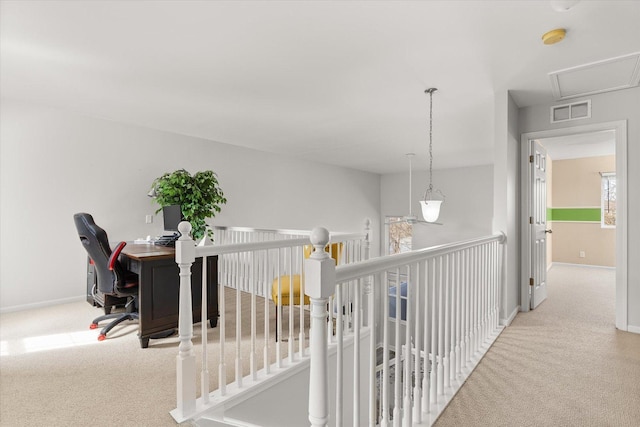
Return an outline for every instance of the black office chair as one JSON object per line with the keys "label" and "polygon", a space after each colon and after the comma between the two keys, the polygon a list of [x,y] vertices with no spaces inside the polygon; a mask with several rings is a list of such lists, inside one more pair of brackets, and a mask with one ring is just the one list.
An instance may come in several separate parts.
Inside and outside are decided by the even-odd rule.
{"label": "black office chair", "polygon": [[118,257],[127,242],[120,242],[112,252],[106,232],[95,224],[92,215],[85,213],[76,213],[73,218],[81,241],[95,267],[97,279],[97,290],[103,294],[126,299],[125,312],[121,313],[106,314],[95,318],[90,326],[91,329],[96,329],[99,322],[109,319],[115,319],[101,330],[98,340],[102,341],[106,339],[106,335],[113,327],[126,320],[135,320],[139,318],[137,310],[138,282],[138,276],[134,273],[125,270],[118,261]]}

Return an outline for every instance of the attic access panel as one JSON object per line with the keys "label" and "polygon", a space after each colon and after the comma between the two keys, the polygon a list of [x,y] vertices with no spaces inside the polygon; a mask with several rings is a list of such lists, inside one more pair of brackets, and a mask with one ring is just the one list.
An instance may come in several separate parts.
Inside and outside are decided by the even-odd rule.
{"label": "attic access panel", "polygon": [[638,86],[640,79],[640,52],[565,69],[549,73],[554,99],[560,100],[606,92]]}

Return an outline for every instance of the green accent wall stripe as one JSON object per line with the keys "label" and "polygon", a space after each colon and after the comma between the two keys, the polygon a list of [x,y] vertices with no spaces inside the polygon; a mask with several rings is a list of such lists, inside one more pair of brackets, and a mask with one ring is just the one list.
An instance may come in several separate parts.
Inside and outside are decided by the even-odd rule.
{"label": "green accent wall stripe", "polygon": [[547,208],[547,220],[552,221],[569,221],[592,222],[601,222],[601,208]]}

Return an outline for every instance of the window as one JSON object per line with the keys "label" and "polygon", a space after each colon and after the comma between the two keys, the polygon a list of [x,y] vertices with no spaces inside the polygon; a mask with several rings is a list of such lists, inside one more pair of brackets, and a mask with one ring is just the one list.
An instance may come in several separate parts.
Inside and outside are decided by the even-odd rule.
{"label": "window", "polygon": [[387,217],[388,229],[389,233],[388,236],[388,253],[393,254],[411,251],[412,247],[412,225],[404,221],[403,217]]}
{"label": "window", "polygon": [[602,205],[601,226],[604,228],[612,228],[616,226],[616,177],[615,173],[602,173],[602,198],[601,196]]}

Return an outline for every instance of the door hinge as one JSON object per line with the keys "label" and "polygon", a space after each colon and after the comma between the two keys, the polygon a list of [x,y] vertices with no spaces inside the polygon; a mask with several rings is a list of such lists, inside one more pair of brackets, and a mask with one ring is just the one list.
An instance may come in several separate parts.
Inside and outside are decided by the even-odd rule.
{"label": "door hinge", "polygon": [[534,285],[534,278],[530,278],[529,284],[532,288]]}
{"label": "door hinge", "polygon": [[535,156],[531,155],[529,157],[529,162],[532,163],[534,162],[534,157]]}
{"label": "door hinge", "polygon": [[529,218],[529,223],[532,224],[534,223],[533,218],[531,215]]}

